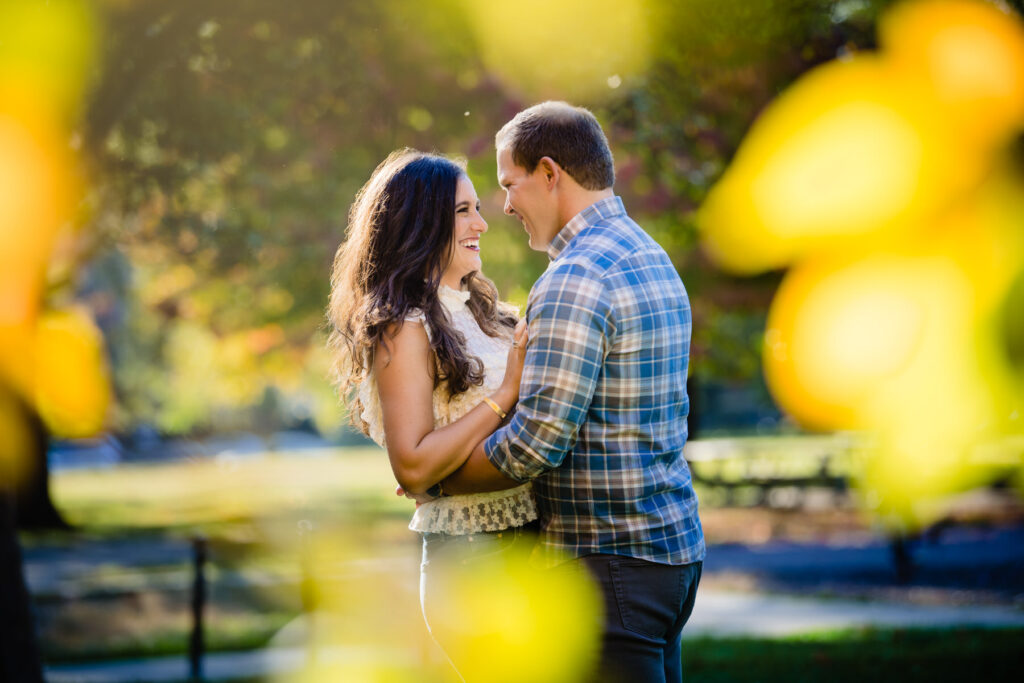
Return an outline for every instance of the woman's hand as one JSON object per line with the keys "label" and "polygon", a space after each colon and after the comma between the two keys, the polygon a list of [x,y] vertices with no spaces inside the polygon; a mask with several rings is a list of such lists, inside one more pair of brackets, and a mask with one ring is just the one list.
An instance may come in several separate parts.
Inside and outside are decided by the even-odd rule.
{"label": "woman's hand", "polygon": [[528,332],[527,323],[525,318],[519,321],[514,329],[512,346],[508,354],[505,374],[499,391],[501,396],[500,405],[508,413],[518,400],[521,377],[523,369],[528,339]]}
{"label": "woman's hand", "polygon": [[415,494],[407,492],[401,485],[397,485],[395,492],[398,497],[405,497],[415,502],[416,509],[417,508],[426,503],[437,499],[427,493]]}

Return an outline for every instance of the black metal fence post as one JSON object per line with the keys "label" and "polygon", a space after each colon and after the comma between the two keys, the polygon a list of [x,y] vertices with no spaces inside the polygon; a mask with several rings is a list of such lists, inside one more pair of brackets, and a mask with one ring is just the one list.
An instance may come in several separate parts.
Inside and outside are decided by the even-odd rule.
{"label": "black metal fence post", "polygon": [[190,680],[195,682],[202,681],[202,661],[204,654],[204,630],[203,617],[206,598],[206,590],[205,567],[208,550],[206,537],[198,536],[192,539],[194,562],[194,577],[192,601],[192,612],[193,624],[189,646]]}

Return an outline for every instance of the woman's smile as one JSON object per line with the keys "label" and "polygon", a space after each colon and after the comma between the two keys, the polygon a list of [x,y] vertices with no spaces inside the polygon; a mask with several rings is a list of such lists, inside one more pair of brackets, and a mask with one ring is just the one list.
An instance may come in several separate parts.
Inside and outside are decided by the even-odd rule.
{"label": "woman's smile", "polygon": [[468,177],[462,176],[457,183],[455,214],[450,261],[442,274],[441,282],[454,289],[460,289],[462,279],[467,275],[482,268],[480,256],[480,236],[488,230],[488,225],[481,215],[479,199],[471,182]]}

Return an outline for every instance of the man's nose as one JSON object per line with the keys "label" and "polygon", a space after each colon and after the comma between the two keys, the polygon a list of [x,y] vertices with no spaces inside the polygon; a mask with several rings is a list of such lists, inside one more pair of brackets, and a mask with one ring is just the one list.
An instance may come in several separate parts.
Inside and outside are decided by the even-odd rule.
{"label": "man's nose", "polygon": [[503,209],[505,214],[511,216],[515,214],[515,210],[512,207],[510,202],[507,197]]}

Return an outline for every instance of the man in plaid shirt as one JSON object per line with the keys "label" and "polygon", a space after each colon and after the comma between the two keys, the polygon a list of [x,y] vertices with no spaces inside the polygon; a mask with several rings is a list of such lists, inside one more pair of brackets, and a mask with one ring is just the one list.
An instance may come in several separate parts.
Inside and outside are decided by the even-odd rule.
{"label": "man in plaid shirt", "polygon": [[600,679],[618,676],[645,681],[681,681],[680,633],[692,609],[706,550],[689,469],[683,457],[689,407],[686,387],[692,316],[686,291],[664,250],[627,215],[621,201],[613,192],[614,171],[611,152],[598,122],[588,110],[548,101],[520,113],[496,135],[499,183],[506,191],[505,213],[521,219],[533,249],[546,251],[551,263],[530,292],[526,313],[529,336],[519,402],[510,422],[486,440],[461,469],[443,482],[445,492],[460,493],[504,488],[532,480],[542,522],[537,554],[548,567],[567,558],[586,567],[603,589],[606,604]]}

